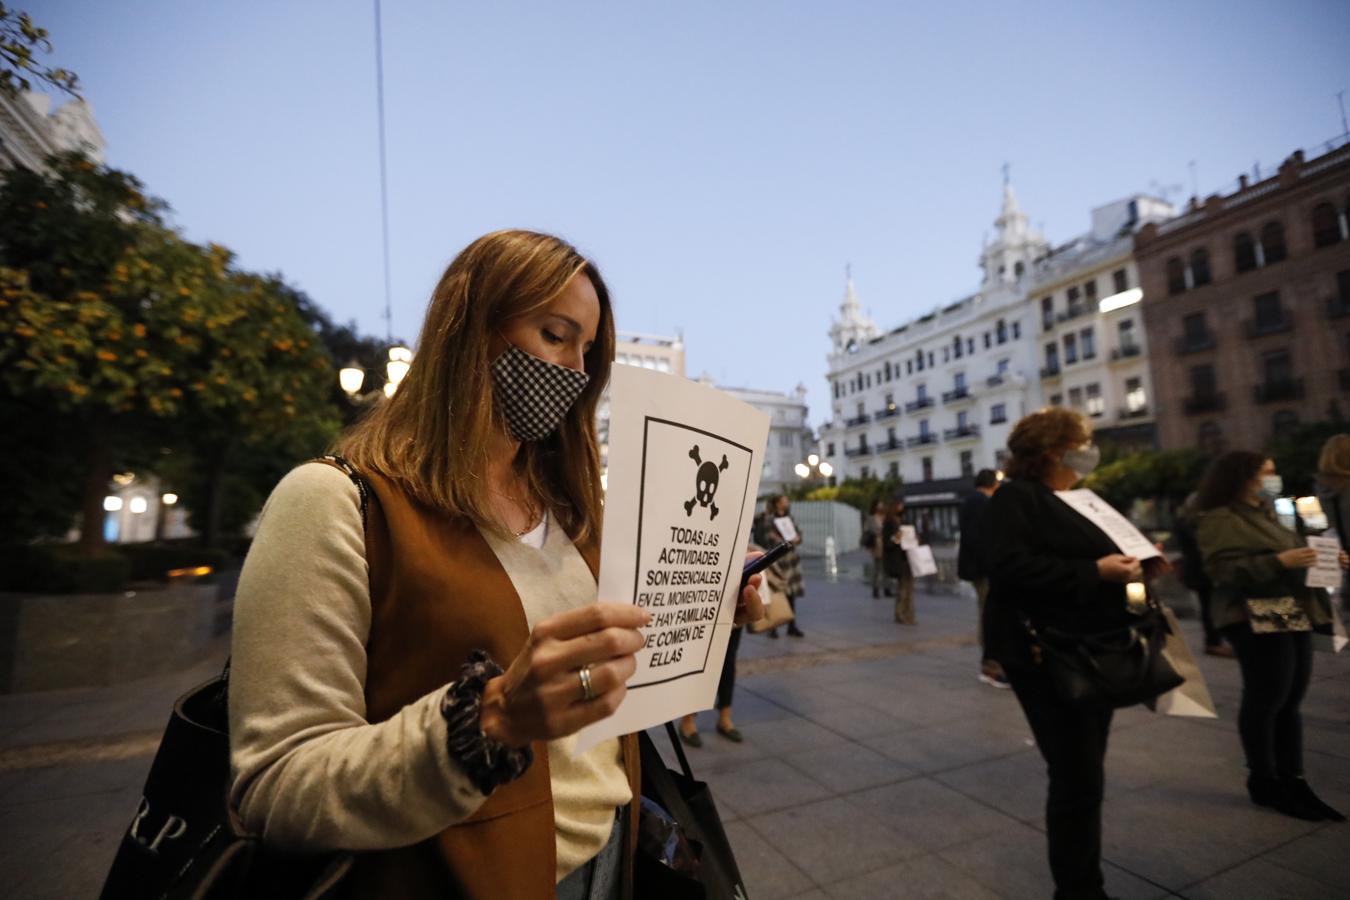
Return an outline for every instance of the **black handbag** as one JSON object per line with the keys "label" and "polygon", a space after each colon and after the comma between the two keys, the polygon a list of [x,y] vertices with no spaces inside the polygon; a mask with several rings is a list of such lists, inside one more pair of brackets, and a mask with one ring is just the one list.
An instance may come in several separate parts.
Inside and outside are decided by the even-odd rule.
{"label": "black handbag", "polygon": [[223,674],[189,691],[177,700],[143,789],[142,801],[119,847],[100,896],[101,900],[224,900],[230,898],[281,898],[311,900],[330,896],[352,864],[352,854],[280,854],[263,847],[257,838],[246,833],[228,804],[227,793],[230,781],[227,702],[228,664]]}
{"label": "black handbag", "polygon": [[[355,859],[351,853],[301,854],[276,852],[245,831],[227,800],[231,780],[228,717],[229,662],[221,675],[185,693],[175,704],[143,789],[142,800],[120,844],[99,900],[316,900],[333,895]],[[370,487],[351,465],[339,457],[323,457],[349,476],[358,488],[363,529],[366,524]]]}
{"label": "black handbag", "polygon": [[[694,778],[673,725],[667,722],[666,729],[680,764],[680,771],[668,769],[658,750],[646,732],[639,732],[643,810],[640,816],[638,852],[634,862],[634,896],[649,900],[747,900],[748,895],[731,847],[707,784]],[[664,843],[664,853],[652,847],[652,842],[641,839],[658,832],[670,836]],[[671,834],[664,822],[651,822],[652,817],[667,819],[678,825],[679,834]],[[692,866],[685,858],[689,850],[696,861]],[[659,809],[649,811],[648,803],[654,803]]]}
{"label": "black handbag", "polygon": [[1023,621],[1036,649],[1042,669],[1048,674],[1057,698],[1071,705],[1087,708],[1122,708],[1149,701],[1181,685],[1184,680],[1165,657],[1163,652],[1170,629],[1156,600],[1149,596],[1143,613],[1128,626],[1096,634],[1072,634],[1050,627],[1036,628],[1029,618]]}

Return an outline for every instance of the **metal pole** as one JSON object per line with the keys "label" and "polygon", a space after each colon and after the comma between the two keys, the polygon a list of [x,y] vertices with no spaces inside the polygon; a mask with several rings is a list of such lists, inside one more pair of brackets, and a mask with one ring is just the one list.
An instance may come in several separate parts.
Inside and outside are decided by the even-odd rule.
{"label": "metal pole", "polygon": [[377,100],[381,212],[385,303],[384,316],[386,323],[386,335],[388,343],[392,343],[392,314],[389,239],[389,222],[388,213],[384,94],[382,52],[381,0],[374,0],[377,79]]}

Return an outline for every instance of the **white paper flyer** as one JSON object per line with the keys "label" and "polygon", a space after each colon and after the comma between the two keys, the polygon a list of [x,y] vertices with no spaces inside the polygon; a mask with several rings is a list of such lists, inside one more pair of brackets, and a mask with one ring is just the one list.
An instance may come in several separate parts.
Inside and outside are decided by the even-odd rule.
{"label": "white paper flyer", "polygon": [[605,739],[643,729],[712,706],[732,624],[769,428],[769,417],[723,392],[680,377],[617,364],[611,378],[607,486],[597,595],[603,601],[636,603],[652,615],[625,700],[613,716],[581,730],[575,752],[581,753]]}
{"label": "white paper flyer", "polygon": [[1160,556],[1156,546],[1123,515],[1094,492],[1087,489],[1056,491],[1056,496],[1103,531],[1117,546],[1122,554],[1142,560]]}

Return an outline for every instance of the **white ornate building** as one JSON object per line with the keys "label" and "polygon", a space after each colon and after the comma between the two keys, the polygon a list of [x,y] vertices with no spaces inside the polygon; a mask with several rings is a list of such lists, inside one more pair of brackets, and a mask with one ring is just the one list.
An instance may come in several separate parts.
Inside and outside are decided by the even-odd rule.
{"label": "white ornate building", "polygon": [[980,290],[881,334],[861,312],[851,277],[847,281],[843,303],[830,331],[832,350],[828,358],[832,416],[820,435],[825,454],[841,478],[900,476],[909,507],[927,511],[938,533],[955,531],[955,508],[977,469],[1000,465],[1011,424],[1041,402],[1035,347],[1037,323],[1027,297],[1033,263],[1049,251],[1046,242],[1022,214],[1010,185],[1006,185],[994,240],[985,246],[979,259],[983,274]]}
{"label": "white ornate building", "polygon": [[1133,257],[1134,234],[1147,223],[1169,219],[1176,213],[1169,203],[1139,194],[1092,210],[1092,230],[1055,249],[1034,267],[1030,294],[1037,310],[1041,345],[1039,375],[1043,398],[1051,405],[1067,405],[1091,417],[1098,441],[1151,449],[1156,443],[1154,392],[1149,372],[1148,347],[1140,302],[1144,296]]}
{"label": "white ornate building", "polygon": [[103,163],[106,141],[94,118],[91,106],[83,99],[71,100],[53,111],[51,98],[43,93],[27,92],[12,97],[0,91],[0,170],[21,166],[38,171],[44,170],[46,158],[55,153],[80,149],[96,162]]}
{"label": "white ornate building", "polygon": [[808,454],[815,452],[808,420],[807,389],[799,383],[791,394],[759,389],[718,386],[720,390],[748,404],[769,416],[770,427],[759,489],[760,497],[783,492],[802,481],[794,470],[797,465],[806,461]]}

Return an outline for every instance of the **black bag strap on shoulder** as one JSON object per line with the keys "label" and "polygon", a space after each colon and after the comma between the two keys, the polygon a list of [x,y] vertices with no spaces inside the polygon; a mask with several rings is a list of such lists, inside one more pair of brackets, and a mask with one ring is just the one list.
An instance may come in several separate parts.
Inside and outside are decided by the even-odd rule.
{"label": "black bag strap on shoulder", "polygon": [[373,492],[368,480],[343,457],[333,454],[329,454],[310,460],[311,463],[324,463],[334,466],[346,474],[356,487],[358,492],[363,531],[367,528],[369,500]]}

